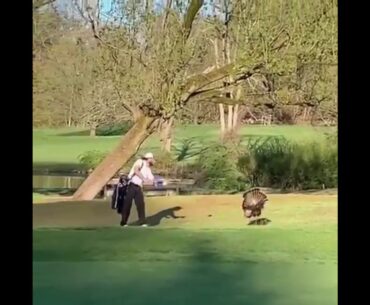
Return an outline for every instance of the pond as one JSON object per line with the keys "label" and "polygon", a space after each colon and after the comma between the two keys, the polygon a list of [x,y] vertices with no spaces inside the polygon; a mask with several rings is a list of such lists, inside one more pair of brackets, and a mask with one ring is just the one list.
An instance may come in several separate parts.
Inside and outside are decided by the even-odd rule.
{"label": "pond", "polygon": [[33,175],[33,189],[75,189],[79,187],[85,179],[86,178],[82,176],[60,175],[52,175],[48,174],[50,175]]}
{"label": "pond", "polygon": [[[61,175],[53,174],[55,175],[50,174],[46,174],[42,175],[38,174],[33,174],[33,189],[77,189],[82,183],[85,180],[86,176]],[[161,176],[155,175],[155,179],[158,183],[162,182],[163,178]]]}
{"label": "pond", "polygon": [[[47,191],[53,190],[55,191],[64,189],[65,190],[74,190],[78,188],[86,178],[85,176],[68,175],[46,174],[33,174],[33,191]],[[163,177],[155,175],[156,186],[163,185]]]}
{"label": "pond", "polygon": [[[72,194],[83,182],[86,178],[86,176],[67,174],[55,174],[47,173],[49,174],[33,173],[33,192],[45,194],[55,193],[62,194]],[[154,175],[156,183],[154,188],[144,189],[146,195],[153,195],[163,194],[167,195],[170,193],[192,194],[194,192],[205,191],[203,190],[196,190],[193,186],[194,182],[193,179],[181,179],[181,181],[173,181],[165,179],[158,175]],[[164,188],[165,184],[168,186]]]}

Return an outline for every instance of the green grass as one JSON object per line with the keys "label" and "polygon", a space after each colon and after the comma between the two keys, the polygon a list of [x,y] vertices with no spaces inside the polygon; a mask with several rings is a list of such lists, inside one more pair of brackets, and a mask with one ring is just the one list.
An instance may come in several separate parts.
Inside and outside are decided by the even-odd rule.
{"label": "green grass", "polygon": [[33,201],[34,203],[39,202],[43,202],[41,201],[47,200],[48,196],[43,194],[37,193],[33,193]]}
{"label": "green grass", "polygon": [[46,203],[51,201],[52,200],[56,201],[56,200],[60,199],[59,200],[63,198],[57,192],[47,193],[37,193],[33,192],[32,196],[34,205],[35,204],[40,203]]}
{"label": "green grass", "polygon": [[[147,198],[147,214],[154,227],[121,229],[117,224],[120,218],[109,208],[109,203],[104,201],[56,203],[34,205],[33,267],[34,304],[77,305],[123,304],[128,305],[148,304],[157,305],[183,304],[276,305],[337,305],[337,197],[330,195],[280,195],[269,195],[269,203],[262,215],[273,221],[267,226],[248,226],[240,211],[241,195],[169,197],[163,198]],[[180,207],[174,214],[184,218],[172,218],[169,210]],[[136,212],[131,217],[136,220]]]}
{"label": "green grass", "polygon": [[[93,138],[86,135],[74,135],[82,132],[84,134],[83,130],[74,128],[70,129],[62,128],[64,129],[35,129],[33,132],[33,164],[35,169],[64,170],[71,170],[80,168],[78,161],[78,156],[85,152],[90,150],[109,151],[116,145],[120,137],[119,136],[107,137],[99,137]],[[319,140],[324,138],[324,133],[332,129],[323,127],[319,128],[308,126],[246,126],[241,129],[240,134],[244,139],[255,136],[284,136],[289,139],[297,141]],[[174,134],[175,138],[174,143],[175,145],[181,141],[190,138],[201,143],[207,143],[218,140],[219,130],[217,125],[190,125],[176,128]],[[143,144],[141,151],[148,150],[155,152],[159,150],[160,144],[158,136],[154,135]]]}

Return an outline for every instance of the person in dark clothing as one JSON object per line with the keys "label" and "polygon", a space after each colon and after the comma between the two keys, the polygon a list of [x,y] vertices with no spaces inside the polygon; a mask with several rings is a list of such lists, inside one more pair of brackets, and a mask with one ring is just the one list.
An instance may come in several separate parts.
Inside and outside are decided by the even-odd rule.
{"label": "person in dark clothing", "polygon": [[151,166],[153,166],[155,161],[152,153],[147,153],[144,157],[136,161],[133,166],[128,176],[130,180],[127,188],[126,197],[125,196],[122,212],[122,217],[120,225],[126,227],[132,206],[132,202],[134,199],[137,210],[139,219],[138,224],[145,227],[147,226],[146,222],[145,213],[145,204],[143,192],[143,184],[154,184],[154,177],[151,171]]}

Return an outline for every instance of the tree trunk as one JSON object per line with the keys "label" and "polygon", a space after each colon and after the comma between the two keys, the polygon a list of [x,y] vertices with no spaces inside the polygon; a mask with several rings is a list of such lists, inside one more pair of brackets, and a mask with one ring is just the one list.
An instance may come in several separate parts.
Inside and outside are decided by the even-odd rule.
{"label": "tree trunk", "polygon": [[228,105],[228,124],[227,128],[228,132],[232,132],[233,130],[233,107],[232,105]]}
{"label": "tree trunk", "polygon": [[[239,104],[237,104],[234,106],[233,121],[233,130],[236,134],[238,122],[239,110]],[[240,87],[237,87],[235,97],[235,99],[239,100],[242,92]]]}
{"label": "tree trunk", "polygon": [[239,106],[238,104],[234,106],[233,121],[233,131],[235,131],[235,133],[237,128],[238,122]]}
{"label": "tree trunk", "polygon": [[171,117],[168,121],[163,124],[161,133],[162,149],[164,151],[169,152],[171,151],[172,139],[172,134],[171,134],[173,123],[173,117]]}
{"label": "tree trunk", "polygon": [[164,151],[169,152],[171,151],[172,144],[172,140],[171,135],[168,139],[167,137],[164,144]]}
{"label": "tree trunk", "polygon": [[198,125],[199,118],[198,117],[199,113],[197,112],[196,111],[193,115],[193,123],[194,125]]}
{"label": "tree trunk", "polygon": [[150,128],[153,123],[154,123],[155,119],[142,116],[133,126],[121,139],[118,145],[98,166],[87,178],[78,189],[73,196],[73,200],[92,200],[100,191],[105,185],[130,158],[133,157],[144,141],[153,132]]}
{"label": "tree trunk", "polygon": [[[225,124],[224,105],[220,103],[219,106],[220,125],[221,131],[221,139],[223,139],[226,131]],[[218,40],[217,38],[213,40],[214,47],[214,49],[216,66],[218,69],[220,66],[219,50],[218,45]],[[215,10],[215,7],[214,8]]]}
{"label": "tree trunk", "polygon": [[91,125],[90,128],[90,137],[95,137],[96,135],[96,125]]}
{"label": "tree trunk", "polygon": [[[223,4],[225,5],[224,10],[225,18],[225,25],[222,42],[223,40],[223,54],[224,64],[230,64],[231,62],[231,50],[229,32],[229,21],[226,21],[229,18],[228,15],[229,14],[228,9],[229,9],[226,2]],[[233,118],[234,108],[232,105],[228,105],[228,122],[227,129],[229,136],[233,134]],[[230,83],[234,80],[231,76],[228,78]],[[231,91],[230,94],[230,98],[234,98],[233,95],[233,91]]]}
{"label": "tree trunk", "polygon": [[198,121],[199,117],[200,108],[198,103],[196,103],[195,106],[195,111],[193,113],[193,123],[194,125],[198,125]]}
{"label": "tree trunk", "polygon": [[72,98],[69,106],[68,119],[68,127],[71,127],[72,123],[72,115],[73,105]]}
{"label": "tree trunk", "polygon": [[223,137],[225,133],[225,123],[224,108],[223,104],[219,104],[220,121],[221,127],[221,137]]}

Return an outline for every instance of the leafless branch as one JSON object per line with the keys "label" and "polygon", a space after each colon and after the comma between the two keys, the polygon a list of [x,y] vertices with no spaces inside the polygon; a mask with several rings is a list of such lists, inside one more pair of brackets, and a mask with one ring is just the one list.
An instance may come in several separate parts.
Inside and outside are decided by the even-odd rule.
{"label": "leafless branch", "polygon": [[226,85],[236,84],[242,80],[247,79],[254,74],[259,72],[263,68],[264,64],[258,64],[251,68],[244,66],[238,66],[234,64],[229,64],[220,68],[204,74],[200,74],[189,78],[185,86],[183,95],[181,99],[184,104],[190,97],[202,92],[213,90],[224,87],[224,83],[211,89],[206,89],[206,87],[219,81],[231,76],[234,78]]}
{"label": "leafless branch", "polygon": [[133,111],[132,107],[131,107],[127,104],[125,103],[123,98],[121,94],[119,89],[115,83],[114,86],[116,92],[119,97],[121,102],[122,102],[122,106],[129,112],[133,115],[134,115],[134,111]]}
{"label": "leafless branch", "polygon": [[167,24],[167,21],[168,17],[172,4],[172,0],[167,0],[166,5],[165,11],[162,24],[162,30],[164,30]]}
{"label": "leafless branch", "polygon": [[44,6],[52,3],[56,1],[57,0],[33,0],[33,10],[36,10]]}
{"label": "leafless branch", "polygon": [[[123,51],[123,50],[109,43],[103,39],[99,33],[98,26],[94,16],[92,14],[92,10],[90,9],[87,10],[87,18],[85,15],[82,9],[79,5],[76,0],[74,0],[74,3],[82,18],[84,19],[90,24],[93,35],[102,45],[114,51]],[[134,56],[132,57],[136,60],[146,68],[147,68],[147,66],[143,61],[141,57]],[[115,53],[113,51],[111,54],[116,63],[118,63],[118,59]],[[126,52],[124,53],[128,54],[130,53]]]}

